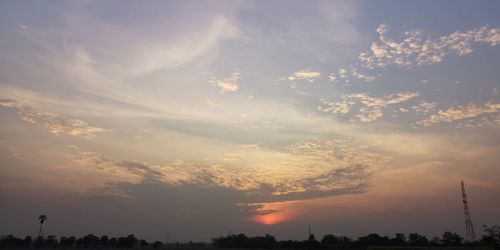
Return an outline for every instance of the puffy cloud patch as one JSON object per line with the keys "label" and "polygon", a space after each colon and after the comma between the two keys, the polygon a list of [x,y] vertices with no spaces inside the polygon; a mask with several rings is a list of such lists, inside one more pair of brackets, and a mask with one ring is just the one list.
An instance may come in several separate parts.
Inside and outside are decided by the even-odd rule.
{"label": "puffy cloud patch", "polygon": [[373,81],[377,78],[374,76],[367,75],[363,73],[362,73],[356,68],[351,66],[349,70],[347,69],[341,68],[335,73],[331,73],[329,76],[329,81],[331,82],[335,82],[340,81],[344,83],[344,85],[349,85],[353,80],[357,80],[369,82]]}
{"label": "puffy cloud patch", "polygon": [[380,24],[376,30],[379,35],[379,41],[371,44],[370,51],[361,53],[358,57],[363,66],[371,69],[376,68],[384,68],[389,65],[395,65],[399,67],[409,68],[421,65],[428,65],[440,62],[449,54],[464,55],[471,53],[474,45],[487,44],[494,46],[500,44],[500,30],[495,28],[481,27],[462,32],[455,32],[446,36],[442,36],[437,39],[433,39],[426,37],[419,31],[405,32],[401,41],[396,41],[386,36],[389,30],[386,24]]}
{"label": "puffy cloud patch", "polygon": [[374,76],[370,76],[360,73],[359,72],[356,68],[352,68],[351,71],[351,76],[359,80],[370,82],[374,80],[375,80],[375,78]]}
{"label": "puffy cloud patch", "polygon": [[337,73],[339,80],[342,80],[345,84],[349,84],[350,82],[350,80],[348,76],[347,70],[343,68],[339,69]]}
{"label": "puffy cloud patch", "polygon": [[322,99],[323,107],[318,107],[320,111],[334,113],[334,114],[338,113],[347,114],[358,101],[362,105],[355,116],[359,120],[363,122],[369,122],[374,121],[383,116],[383,112],[382,109],[388,106],[407,101],[419,95],[419,92],[404,92],[402,93],[394,94],[376,98],[377,97],[372,97],[365,93],[357,93],[342,95],[342,100],[339,102],[330,102]]}
{"label": "puffy cloud patch", "polygon": [[500,111],[500,103],[489,101],[482,106],[471,104],[464,106],[459,106],[451,107],[446,110],[439,110],[437,114],[432,115],[424,120],[417,122],[417,124],[427,127],[435,124],[444,123],[450,123],[455,121],[469,119],[478,117],[482,115],[494,114],[498,114]]}
{"label": "puffy cloud patch", "polygon": [[223,94],[227,92],[234,92],[238,90],[239,89],[238,82],[241,78],[241,73],[237,72],[233,72],[230,76],[225,78],[221,78],[211,77],[209,81],[212,84],[220,89],[220,93]]}
{"label": "puffy cloud patch", "polygon": [[331,82],[336,82],[337,80],[337,76],[333,73],[329,75],[328,80]]}
{"label": "puffy cloud patch", "polygon": [[321,75],[321,73],[316,71],[312,71],[307,69],[308,70],[301,70],[294,73],[286,78],[286,79],[290,81],[301,80],[305,80],[309,82],[313,82],[318,79]]}
{"label": "puffy cloud patch", "polygon": [[412,106],[412,109],[416,111],[418,113],[430,113],[434,111],[438,104],[437,102],[423,101],[421,101],[418,105]]}

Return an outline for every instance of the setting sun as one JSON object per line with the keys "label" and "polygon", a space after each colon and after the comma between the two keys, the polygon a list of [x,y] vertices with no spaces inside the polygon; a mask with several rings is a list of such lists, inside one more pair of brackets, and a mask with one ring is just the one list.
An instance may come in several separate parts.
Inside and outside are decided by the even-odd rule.
{"label": "setting sun", "polygon": [[266,225],[272,225],[282,223],[287,221],[290,219],[289,216],[283,213],[270,213],[272,214],[258,215],[254,216],[253,219],[255,222]]}

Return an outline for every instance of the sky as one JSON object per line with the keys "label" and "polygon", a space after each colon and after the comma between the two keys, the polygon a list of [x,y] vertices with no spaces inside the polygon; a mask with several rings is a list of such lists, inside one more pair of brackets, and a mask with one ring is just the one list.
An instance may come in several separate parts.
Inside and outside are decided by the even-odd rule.
{"label": "sky", "polygon": [[460,183],[464,179],[476,233],[481,234],[483,225],[500,224],[500,56],[500,2],[496,1],[274,1],[0,1],[0,156],[0,234],[35,235],[38,231],[38,215],[47,215],[43,233],[60,236],[94,234],[115,236],[132,234],[148,240],[203,241],[228,233],[271,234],[280,239],[306,239],[309,224],[317,238],[327,233],[356,237],[373,232],[385,235],[418,232],[432,237],[448,230],[465,235]]}

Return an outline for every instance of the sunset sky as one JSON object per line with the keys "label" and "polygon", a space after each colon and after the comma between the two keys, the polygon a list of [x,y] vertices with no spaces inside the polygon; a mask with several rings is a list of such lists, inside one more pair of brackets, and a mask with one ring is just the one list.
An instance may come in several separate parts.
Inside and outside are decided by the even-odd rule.
{"label": "sunset sky", "polygon": [[500,1],[232,1],[0,1],[0,234],[36,235],[40,213],[48,216],[43,233],[59,236],[93,234],[115,236],[132,234],[150,240],[186,241],[206,241],[229,232],[251,235],[271,234],[280,239],[305,239],[309,224],[318,239],[326,233],[356,237],[374,232],[386,235],[417,232],[430,236],[441,235],[443,231],[465,232],[459,180],[466,183],[472,220],[479,235],[483,225],[500,224]]}

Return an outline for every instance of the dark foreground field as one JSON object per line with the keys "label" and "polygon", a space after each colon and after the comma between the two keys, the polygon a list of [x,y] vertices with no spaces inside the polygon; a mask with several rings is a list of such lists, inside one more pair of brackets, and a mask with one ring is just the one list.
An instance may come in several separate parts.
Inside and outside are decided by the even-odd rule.
{"label": "dark foreground field", "polygon": [[[324,250],[361,250],[365,249],[370,250],[495,250],[494,248],[486,247],[433,247],[429,246],[425,247],[399,246],[371,246],[366,248],[330,248]],[[166,247],[158,248],[144,247],[146,248],[139,247],[131,249],[140,250],[203,250],[263,250],[265,249],[253,248],[246,249],[238,248],[218,248],[210,247],[190,248],[186,248],[182,247],[178,248]],[[90,248],[80,247],[82,248],[74,247],[66,248],[62,247],[58,247],[57,250],[123,250],[123,248],[104,248],[98,247],[94,248]],[[20,248],[17,247],[13,248],[3,248],[0,250],[33,250],[34,248]],[[54,250],[54,248],[35,248],[37,250]],[[307,249],[294,249],[297,250],[309,250]]]}
{"label": "dark foreground field", "polygon": [[406,250],[494,250],[494,248],[484,247],[433,247],[429,246],[423,247],[403,246],[375,246],[366,248],[368,250],[399,250],[397,249]]}

